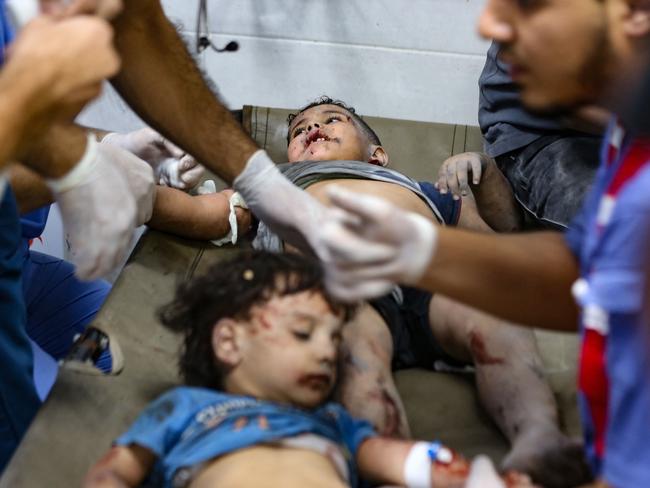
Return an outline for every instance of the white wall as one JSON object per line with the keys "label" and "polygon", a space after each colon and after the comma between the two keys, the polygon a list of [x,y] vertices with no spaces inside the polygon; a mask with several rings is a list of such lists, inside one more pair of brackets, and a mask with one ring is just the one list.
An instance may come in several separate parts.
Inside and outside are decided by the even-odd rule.
{"label": "white wall", "polygon": [[[483,64],[487,44],[475,35],[476,18],[485,0],[208,0],[211,39],[220,47],[235,39],[241,47],[236,53],[218,53],[208,50],[199,56],[200,63],[218,86],[221,95],[230,108],[239,108],[245,104],[290,107],[300,106],[325,93],[354,105],[361,114],[437,122],[460,123],[476,125],[477,79]],[[141,125],[113,92],[109,90],[83,117],[84,122],[107,128],[124,130]],[[162,0],[168,15],[194,46],[198,0]]]}

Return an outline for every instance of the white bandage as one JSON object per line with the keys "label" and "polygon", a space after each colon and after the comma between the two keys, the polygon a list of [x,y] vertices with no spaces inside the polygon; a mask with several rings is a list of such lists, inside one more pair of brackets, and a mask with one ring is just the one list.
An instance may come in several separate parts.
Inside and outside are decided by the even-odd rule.
{"label": "white bandage", "polygon": [[409,488],[431,488],[431,461],[429,453],[430,444],[426,442],[417,442],[412,447],[408,454],[404,464],[403,477],[404,475],[405,485]]}
{"label": "white bandage", "polygon": [[79,162],[66,174],[59,178],[46,180],[48,187],[54,192],[60,194],[88,181],[95,172],[98,156],[98,143],[94,134],[89,133],[87,136],[87,142],[85,151]]}
{"label": "white bandage", "polygon": [[225,236],[223,238],[211,241],[214,245],[221,246],[229,243],[235,245],[238,239],[238,230],[237,217],[235,207],[240,207],[246,209],[248,208],[242,196],[237,191],[229,198],[229,205],[230,209],[228,221],[229,221],[230,229],[229,233]]}

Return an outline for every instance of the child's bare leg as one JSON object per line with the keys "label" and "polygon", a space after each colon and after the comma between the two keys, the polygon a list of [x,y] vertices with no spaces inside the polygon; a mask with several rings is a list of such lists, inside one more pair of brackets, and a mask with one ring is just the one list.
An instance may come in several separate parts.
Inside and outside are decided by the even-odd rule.
{"label": "child's bare leg", "polygon": [[337,398],[353,416],[363,418],[371,422],[380,434],[395,437],[408,438],[410,433],[404,409],[392,377],[391,362],[393,351],[392,338],[389,330],[382,317],[370,306],[365,304],[359,311],[355,319],[344,327],[339,386],[336,394]]}
{"label": "child's bare leg", "polygon": [[549,487],[560,486],[576,486],[588,479],[589,473],[579,443],[572,441],[561,432],[558,425],[557,408],[553,394],[544,376],[543,368],[532,330],[518,327],[441,296],[434,296],[430,305],[430,323],[437,341],[447,353],[460,360],[474,363],[476,370],[476,383],[482,403],[512,445],[511,450],[502,463],[502,467],[527,473],[537,482]]}

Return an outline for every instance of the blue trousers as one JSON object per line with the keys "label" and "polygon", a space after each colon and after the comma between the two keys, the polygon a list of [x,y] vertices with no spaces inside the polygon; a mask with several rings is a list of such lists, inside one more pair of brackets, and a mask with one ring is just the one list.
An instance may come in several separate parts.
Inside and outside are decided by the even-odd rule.
{"label": "blue trousers", "polygon": [[[36,344],[34,358],[34,376],[41,399],[46,396],[56,375],[57,368],[56,362],[67,355],[76,335],[83,331],[99,311],[112,287],[105,281],[99,280],[88,282],[80,281],[75,277],[73,265],[66,261],[25,248],[23,266],[23,290],[27,313],[27,334]],[[111,356],[106,351],[96,365],[104,371],[111,371]]]}

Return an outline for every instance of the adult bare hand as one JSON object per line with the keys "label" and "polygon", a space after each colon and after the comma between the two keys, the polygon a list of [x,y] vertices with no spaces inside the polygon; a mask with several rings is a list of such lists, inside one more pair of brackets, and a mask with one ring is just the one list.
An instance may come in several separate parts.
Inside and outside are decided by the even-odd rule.
{"label": "adult bare hand", "polygon": [[150,164],[154,171],[158,184],[187,191],[197,185],[201,179],[205,170],[192,156],[187,154],[154,130],[149,127],[127,133],[110,133],[103,138],[103,142],[118,146],[130,152]]}
{"label": "adult bare hand", "polygon": [[70,2],[63,0],[40,0],[41,9],[45,13],[58,17],[68,17],[76,15],[94,15],[109,20],[113,18],[119,14],[123,7],[122,0],[74,0]]}
{"label": "adult bare hand", "polygon": [[486,165],[490,163],[494,164],[492,159],[481,153],[471,152],[468,152],[452,156],[443,162],[438,172],[438,179],[435,185],[443,194],[450,192],[456,200],[471,193],[470,183],[477,186],[480,182]]}
{"label": "adult bare hand", "polygon": [[45,16],[40,16],[27,24],[9,50],[8,59],[0,75],[0,84],[4,86],[14,85],[18,87],[25,103],[25,114],[33,124],[40,118],[50,119],[59,117],[71,120],[85,104],[100,93],[102,80],[116,74],[120,66],[119,58],[112,45],[113,30],[108,23],[100,19],[88,17],[78,17],[61,21],[55,21]]}

